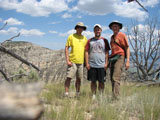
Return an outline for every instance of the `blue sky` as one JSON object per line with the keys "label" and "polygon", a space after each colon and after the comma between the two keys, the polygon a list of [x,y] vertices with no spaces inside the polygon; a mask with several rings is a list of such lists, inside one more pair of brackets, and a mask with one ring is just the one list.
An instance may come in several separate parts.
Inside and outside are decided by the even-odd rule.
{"label": "blue sky", "polygon": [[[93,28],[94,24],[101,24],[103,30],[101,35],[109,40],[112,33],[112,31],[108,28],[108,24],[113,21],[120,21],[123,25],[125,29],[126,26],[130,25],[132,20],[138,20],[142,27],[145,20],[154,15],[156,16],[160,16],[160,0],[139,0],[140,3],[144,5],[148,12],[146,12],[135,2],[128,3],[127,0],[0,0],[0,26],[2,27],[7,20],[8,24],[4,29],[0,31],[0,43],[7,39],[19,33],[22,33],[19,37],[14,39],[14,41],[27,41],[53,50],[64,49],[65,45],[68,35],[75,32],[74,28],[77,23],[81,21],[87,26],[87,30],[83,33],[88,39],[93,36]],[[122,31],[126,32],[123,28]]]}

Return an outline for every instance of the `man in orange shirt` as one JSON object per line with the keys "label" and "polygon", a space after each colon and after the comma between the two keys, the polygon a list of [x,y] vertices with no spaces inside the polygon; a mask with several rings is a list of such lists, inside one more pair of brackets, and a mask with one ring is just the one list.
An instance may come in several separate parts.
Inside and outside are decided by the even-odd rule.
{"label": "man in orange shirt", "polygon": [[[122,70],[123,65],[125,62],[125,66],[126,70],[129,68],[130,64],[129,61],[130,63],[130,51],[127,37],[126,36],[124,33],[120,32],[120,29],[122,29],[122,24],[118,22],[112,22],[109,24],[109,28],[113,31],[113,35],[111,37],[111,43],[110,41],[111,49],[112,52],[110,58],[112,59],[115,58],[117,59],[113,61],[111,60],[110,61],[110,74],[111,78],[112,86],[113,97],[116,99],[118,98],[120,89],[120,78]],[[125,60],[125,55],[126,57],[126,63]]]}

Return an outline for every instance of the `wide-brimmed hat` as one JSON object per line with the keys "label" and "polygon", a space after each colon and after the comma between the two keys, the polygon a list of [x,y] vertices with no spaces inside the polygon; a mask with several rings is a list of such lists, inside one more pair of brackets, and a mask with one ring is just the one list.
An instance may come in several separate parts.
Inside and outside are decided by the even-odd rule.
{"label": "wide-brimmed hat", "polygon": [[100,24],[96,24],[95,23],[94,28],[97,27],[99,27],[101,30],[102,28]]}
{"label": "wide-brimmed hat", "polygon": [[75,27],[75,29],[78,27],[82,27],[85,31],[87,27],[85,26],[83,22],[78,22]]}
{"label": "wide-brimmed hat", "polygon": [[114,21],[109,24],[109,28],[111,29],[113,28],[111,28],[113,24],[116,24],[120,26],[120,28],[121,30],[123,26],[122,23],[121,23],[117,21]]}

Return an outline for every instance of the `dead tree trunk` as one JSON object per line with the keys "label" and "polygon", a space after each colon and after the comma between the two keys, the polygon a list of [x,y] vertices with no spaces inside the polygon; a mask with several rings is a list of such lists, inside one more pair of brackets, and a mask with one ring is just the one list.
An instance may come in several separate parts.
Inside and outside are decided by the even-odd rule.
{"label": "dead tree trunk", "polygon": [[21,57],[11,51],[6,49],[5,47],[1,46],[0,47],[0,51],[1,51],[8,54],[17,59],[29,66],[31,66],[37,70],[40,71],[38,67],[37,67],[31,63],[25,60]]}

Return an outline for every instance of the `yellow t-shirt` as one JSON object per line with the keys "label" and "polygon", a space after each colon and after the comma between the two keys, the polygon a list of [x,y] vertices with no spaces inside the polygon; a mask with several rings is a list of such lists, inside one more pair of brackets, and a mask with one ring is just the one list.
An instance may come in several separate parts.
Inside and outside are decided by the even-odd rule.
{"label": "yellow t-shirt", "polygon": [[84,54],[85,46],[87,42],[87,38],[86,37],[82,35],[80,36],[75,33],[76,34],[73,34],[69,35],[69,36],[67,40],[66,46],[71,47],[71,50],[69,54],[69,60],[74,63],[79,64],[83,64],[84,62]]}

